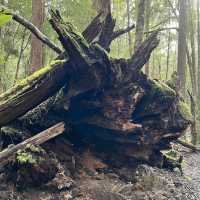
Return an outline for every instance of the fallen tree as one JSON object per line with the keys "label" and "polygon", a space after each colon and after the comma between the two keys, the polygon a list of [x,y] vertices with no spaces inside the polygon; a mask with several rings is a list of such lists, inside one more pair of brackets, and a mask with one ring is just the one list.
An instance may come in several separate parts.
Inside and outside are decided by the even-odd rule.
{"label": "fallen tree", "polygon": [[[102,151],[111,151],[117,154],[131,156],[148,161],[150,161],[159,151],[170,147],[170,141],[175,140],[181,136],[183,131],[187,128],[190,123],[189,117],[190,113],[186,105],[176,92],[164,83],[159,81],[149,79],[141,70],[142,68],[149,59],[152,51],[159,45],[158,32],[154,32],[142,44],[130,59],[113,59],[109,57],[108,52],[112,40],[124,33],[131,30],[133,26],[122,31],[114,32],[114,28],[115,22],[110,14],[106,18],[103,22],[98,20],[100,16],[99,14],[88,27],[84,33],[84,37],[79,33],[75,29],[71,24],[64,21],[58,11],[54,12],[52,10],[50,23],[56,32],[65,52],[61,54],[55,63],[49,67],[44,68],[22,81],[5,93],[0,96],[0,127],[21,116],[61,90],[55,98],[55,103],[45,115],[59,116],[60,119],[70,125],[72,132],[70,140],[74,142],[82,142],[96,146]],[[94,27],[98,27],[98,31],[92,34]],[[92,41],[98,36],[99,40],[93,44]]]}

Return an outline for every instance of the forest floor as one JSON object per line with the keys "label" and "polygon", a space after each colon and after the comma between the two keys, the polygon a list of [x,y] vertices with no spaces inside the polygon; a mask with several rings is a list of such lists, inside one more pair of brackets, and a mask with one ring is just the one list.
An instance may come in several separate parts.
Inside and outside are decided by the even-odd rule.
{"label": "forest floor", "polygon": [[[101,158],[106,156],[92,153],[87,147],[85,150],[72,148],[65,140],[58,138],[52,143],[47,143],[44,148],[52,158],[52,155],[57,161],[59,168],[55,178],[46,184],[36,188],[30,187],[19,191],[16,187],[16,183],[7,178],[7,174],[8,168],[3,171],[0,175],[0,200],[199,200],[200,194],[200,172],[199,168],[200,164],[200,153],[193,153],[181,147],[180,150],[184,157],[183,167],[184,175],[182,177],[179,170],[170,171],[153,167],[140,163],[137,165],[130,160],[120,163],[110,157],[108,162]],[[16,175],[16,172],[12,170],[11,175]]]}
{"label": "forest floor", "polygon": [[182,147],[182,153],[184,156],[183,170],[184,172],[185,177],[188,178],[192,185],[195,193],[199,200],[200,198],[200,153],[198,152],[194,153],[196,152],[187,151],[187,149],[183,149]]}

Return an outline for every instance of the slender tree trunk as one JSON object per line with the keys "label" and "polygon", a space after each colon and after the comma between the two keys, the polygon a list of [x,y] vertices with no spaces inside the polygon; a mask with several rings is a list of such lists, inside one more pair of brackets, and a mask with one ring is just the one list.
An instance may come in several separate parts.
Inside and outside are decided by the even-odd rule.
{"label": "slender tree trunk", "polygon": [[189,17],[190,15],[189,24],[189,35],[191,50],[191,66],[190,66],[192,70],[190,71],[192,72],[191,77],[192,88],[194,99],[196,102],[197,88],[197,83],[196,79],[197,81],[196,74],[196,56],[195,39],[195,27],[193,13],[194,9],[193,4],[193,2],[189,1],[190,5],[189,6]]}
{"label": "slender tree trunk", "polygon": [[[146,9],[145,24],[145,31],[148,32],[149,32],[150,20],[150,15],[151,11],[150,8],[151,4],[151,0],[146,0]],[[145,72],[148,76],[150,74],[149,65],[149,61],[145,66]],[[146,34],[146,36],[147,38],[149,34]]]}
{"label": "slender tree trunk", "polygon": [[20,48],[19,57],[17,63],[15,74],[14,83],[15,85],[15,83],[18,78],[20,66],[21,59],[23,54],[24,48],[25,39],[26,35],[26,27],[23,32],[22,40]]}
{"label": "slender tree trunk", "polygon": [[136,51],[139,47],[141,44],[143,40],[144,28],[145,8],[145,0],[138,0],[137,3],[137,16],[136,27],[135,40],[134,51]]}
{"label": "slender tree trunk", "polygon": [[199,12],[200,7],[200,3],[198,0],[197,3],[197,36],[198,52],[198,86],[197,84],[198,92],[198,100],[200,97],[200,10]]}
{"label": "slender tree trunk", "polygon": [[179,26],[178,45],[178,59],[177,70],[178,74],[177,89],[181,92],[183,96],[185,96],[186,86],[186,48],[187,42],[186,44],[187,30],[187,0],[180,0],[180,7],[179,22]]}
{"label": "slender tree trunk", "polygon": [[[167,55],[167,64],[166,77],[166,81],[168,79],[169,69],[169,65],[170,55],[170,51],[171,37],[171,32],[169,29],[168,36],[168,40]],[[169,25],[171,21],[171,11],[169,6],[168,14],[169,20]]]}
{"label": "slender tree trunk", "polygon": [[[43,63],[43,46],[42,42],[37,39],[34,35],[32,35],[31,42],[31,55],[30,64],[31,68],[30,69],[30,73],[32,73],[41,67],[42,67]],[[32,23],[40,30],[42,30],[44,19],[44,4],[43,0],[32,0]]]}
{"label": "slender tree trunk", "polygon": [[[128,18],[127,22],[127,26],[130,27],[130,0],[126,0],[127,8],[127,18]],[[129,51],[130,57],[132,54],[132,47],[131,34],[132,33],[128,32],[128,37]]]}

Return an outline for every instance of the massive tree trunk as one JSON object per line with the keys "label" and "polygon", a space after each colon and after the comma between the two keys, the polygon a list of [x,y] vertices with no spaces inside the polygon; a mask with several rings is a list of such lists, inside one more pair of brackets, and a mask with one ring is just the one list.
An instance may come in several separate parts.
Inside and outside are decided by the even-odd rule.
{"label": "massive tree trunk", "polygon": [[[30,67],[30,73],[32,73],[37,70],[41,67],[42,67],[43,63],[43,43],[37,39],[35,35],[32,35],[31,42],[31,50]],[[44,4],[43,0],[33,0],[32,3],[32,23],[40,30],[42,30],[44,19]]]}
{"label": "massive tree trunk", "polygon": [[175,91],[164,83],[150,79],[140,71],[149,59],[152,52],[157,46],[159,42],[157,38],[158,32],[153,32],[140,46],[130,59],[111,59],[105,50],[97,44],[90,44],[79,34],[74,29],[69,23],[65,23],[59,13],[51,12],[52,18],[50,21],[54,29],[57,33],[59,39],[65,50],[59,59],[65,59],[65,61],[57,61],[57,64],[52,65],[37,72],[8,91],[0,96],[0,124],[1,126],[23,115],[28,111],[53,95],[57,91],[62,88],[61,92],[55,97],[55,102],[58,101],[59,106],[52,109],[53,115],[63,120],[70,126],[72,134],[70,140],[77,142],[82,142],[97,146],[102,151],[111,150],[122,155],[126,155],[150,161],[153,153],[162,149],[169,148],[171,140],[176,139],[182,135],[182,131],[186,129],[190,122],[188,118],[189,113],[185,104],[179,97]]}

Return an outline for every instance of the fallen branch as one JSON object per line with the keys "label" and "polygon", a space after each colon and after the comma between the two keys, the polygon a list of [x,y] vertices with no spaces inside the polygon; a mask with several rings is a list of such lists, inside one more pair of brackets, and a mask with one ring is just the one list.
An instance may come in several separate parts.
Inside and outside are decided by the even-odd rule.
{"label": "fallen branch", "polygon": [[13,20],[14,20],[28,29],[40,40],[50,48],[56,52],[56,53],[61,54],[62,52],[62,50],[58,47],[45,35],[35,26],[30,22],[21,16],[10,10],[7,7],[0,5],[0,10],[4,12],[4,13],[12,16]]}
{"label": "fallen branch", "polygon": [[9,147],[1,152],[0,153],[0,167],[2,167],[4,166],[14,157],[18,150],[24,149],[27,145],[32,145],[36,146],[40,145],[61,134],[64,133],[65,129],[65,125],[64,122],[60,122],[52,127],[24,141],[23,142],[16,145],[14,145],[11,147]]}

